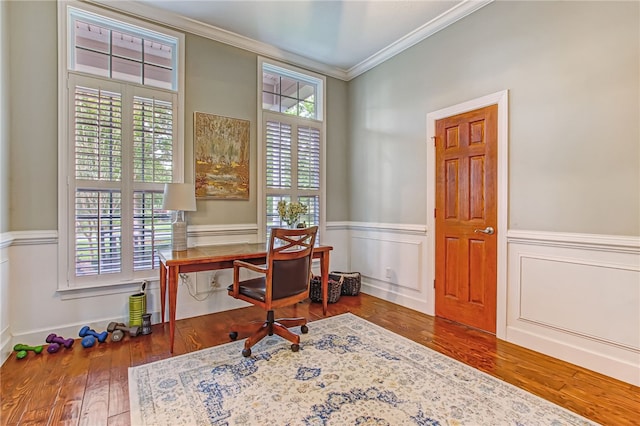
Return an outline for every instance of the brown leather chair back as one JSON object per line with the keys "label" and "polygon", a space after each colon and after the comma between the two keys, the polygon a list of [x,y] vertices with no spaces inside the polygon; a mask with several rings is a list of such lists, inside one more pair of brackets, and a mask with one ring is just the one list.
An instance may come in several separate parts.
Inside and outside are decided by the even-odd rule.
{"label": "brown leather chair back", "polygon": [[307,228],[297,229],[274,228],[271,232],[269,259],[269,270],[271,274],[272,292],[272,299],[276,300],[307,292],[309,288],[311,272],[312,257],[318,226]]}
{"label": "brown leather chair back", "polygon": [[273,261],[272,284],[273,286],[272,293],[272,299],[279,299],[291,296],[306,291],[309,284],[310,258],[306,257],[300,259]]}

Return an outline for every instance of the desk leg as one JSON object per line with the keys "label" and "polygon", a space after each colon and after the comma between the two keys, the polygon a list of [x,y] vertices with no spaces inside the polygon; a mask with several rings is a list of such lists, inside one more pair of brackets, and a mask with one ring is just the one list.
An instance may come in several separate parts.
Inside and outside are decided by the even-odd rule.
{"label": "desk leg", "polygon": [[170,352],[173,353],[174,346],[175,330],[176,312],[177,292],[177,288],[179,275],[179,271],[177,267],[168,267],[169,283],[169,317],[170,339]]}
{"label": "desk leg", "polygon": [[323,315],[326,315],[327,311],[328,297],[328,285],[329,265],[329,261],[330,255],[329,251],[327,251],[322,253],[320,260],[321,264],[321,281],[322,297],[323,311]]}
{"label": "desk leg", "polygon": [[162,325],[165,321],[165,314],[166,298],[167,280],[167,269],[164,263],[160,262],[160,288],[161,310],[161,317],[160,322]]}

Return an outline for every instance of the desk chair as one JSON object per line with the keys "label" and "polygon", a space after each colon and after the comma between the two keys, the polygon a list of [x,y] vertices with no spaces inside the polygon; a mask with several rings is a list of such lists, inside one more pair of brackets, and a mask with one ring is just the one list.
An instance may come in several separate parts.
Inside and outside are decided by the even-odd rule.
{"label": "desk chair", "polygon": [[[267,335],[276,334],[293,343],[290,348],[296,353],[299,349],[300,336],[287,329],[300,325],[302,333],[308,333],[307,318],[274,319],[273,309],[295,304],[309,297],[312,255],[318,227],[314,226],[309,228],[295,229],[273,228],[271,234],[266,266],[259,266],[239,260],[234,261],[234,282],[228,289],[229,295],[260,307],[268,312],[265,322],[257,321],[247,324],[232,324],[229,335],[232,340],[236,339],[239,331],[252,333],[245,342],[242,355],[246,357],[251,356],[251,347]],[[260,277],[240,281],[240,268],[245,268],[264,275]]]}

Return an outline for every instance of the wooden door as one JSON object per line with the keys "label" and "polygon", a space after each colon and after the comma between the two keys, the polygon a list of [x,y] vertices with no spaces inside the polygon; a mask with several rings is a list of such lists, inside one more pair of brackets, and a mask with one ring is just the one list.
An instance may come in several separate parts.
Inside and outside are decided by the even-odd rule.
{"label": "wooden door", "polygon": [[435,214],[436,276],[435,288],[436,292],[435,315],[494,333],[496,329],[497,245],[497,105],[493,105],[436,121],[436,210]]}

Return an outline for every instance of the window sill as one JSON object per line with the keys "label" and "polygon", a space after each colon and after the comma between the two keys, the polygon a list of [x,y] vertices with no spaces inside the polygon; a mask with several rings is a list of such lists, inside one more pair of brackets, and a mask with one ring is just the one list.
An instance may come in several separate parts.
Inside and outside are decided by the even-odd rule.
{"label": "window sill", "polygon": [[[62,288],[57,289],[57,293],[59,294],[61,300],[69,300],[102,296],[127,293],[134,294],[140,292],[143,279],[132,282],[103,284],[91,286]],[[154,279],[146,279],[147,283],[145,290],[145,293],[159,288],[159,283],[157,277],[152,278]]]}

